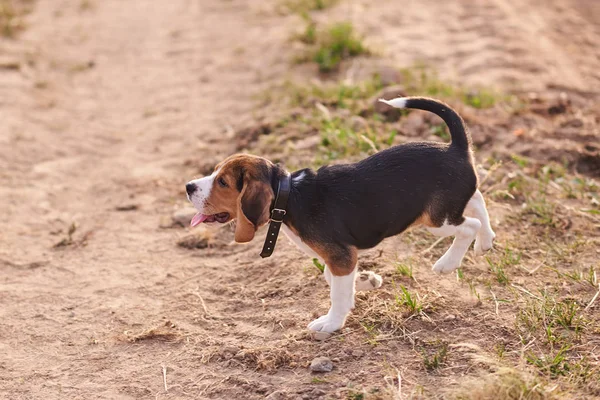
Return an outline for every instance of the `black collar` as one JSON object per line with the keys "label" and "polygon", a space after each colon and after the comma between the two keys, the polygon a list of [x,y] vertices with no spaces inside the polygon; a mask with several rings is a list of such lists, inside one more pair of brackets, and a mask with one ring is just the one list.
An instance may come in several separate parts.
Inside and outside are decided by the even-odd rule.
{"label": "black collar", "polygon": [[280,228],[286,213],[286,208],[291,188],[291,175],[287,174],[279,179],[278,187],[276,197],[273,208],[271,212],[269,227],[263,248],[260,254],[261,258],[265,258],[271,256],[274,250],[277,240]]}

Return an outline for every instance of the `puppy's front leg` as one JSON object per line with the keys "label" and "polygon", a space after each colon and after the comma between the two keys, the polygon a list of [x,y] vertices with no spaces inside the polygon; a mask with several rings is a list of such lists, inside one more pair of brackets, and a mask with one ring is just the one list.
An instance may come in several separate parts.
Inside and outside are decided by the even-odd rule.
{"label": "puppy's front leg", "polygon": [[356,267],[348,275],[342,276],[331,275],[331,281],[330,294],[331,302],[331,306],[327,314],[311,322],[307,327],[313,331],[319,331],[331,333],[342,328],[349,313],[354,307],[355,283]]}
{"label": "puppy's front leg", "polygon": [[330,271],[330,290],[331,306],[328,313],[315,320],[308,325],[308,328],[313,331],[318,331],[331,333],[343,327],[347,316],[354,307],[355,284],[357,255],[355,249],[351,248],[327,246],[326,248],[319,248],[320,253],[327,253],[322,256],[326,262]]}

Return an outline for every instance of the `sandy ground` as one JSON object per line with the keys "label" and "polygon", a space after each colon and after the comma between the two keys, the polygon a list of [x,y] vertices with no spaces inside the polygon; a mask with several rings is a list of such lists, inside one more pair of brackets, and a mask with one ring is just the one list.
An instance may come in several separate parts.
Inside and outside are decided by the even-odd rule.
{"label": "sandy ground", "polygon": [[[294,47],[289,41],[290,33],[302,26],[299,17],[278,14],[269,2],[232,0],[96,1],[37,0],[26,19],[27,27],[17,38],[0,41],[0,399],[260,398],[281,389],[309,398],[321,396],[305,364],[323,352],[336,359],[337,376],[365,384],[384,385],[380,364],[393,354],[397,361],[413,356],[408,345],[381,349],[368,358],[346,346],[340,355],[335,342],[313,343],[305,334],[305,324],[327,308],[328,294],[325,283],[310,270],[310,262],[282,238],[273,258],[259,259],[260,238],[249,245],[233,245],[228,231],[209,249],[191,251],[175,245],[188,228],[163,228],[174,211],[185,206],[184,182],[199,175],[198,164],[212,164],[235,150],[231,132],[251,121],[257,111],[256,98],[268,88],[287,79],[309,80],[317,76],[312,66],[292,66]],[[591,99],[600,89],[600,10],[596,2],[577,0],[377,2],[346,0],[317,18],[352,21],[388,64],[406,68],[419,60],[433,64],[444,78],[469,84],[483,84],[513,91],[566,90]],[[439,286],[440,293],[452,293],[454,284],[425,274],[428,286]],[[66,239],[72,223],[76,227],[68,246],[53,248]],[[406,371],[409,389],[419,372]],[[144,340],[149,329],[162,334]],[[461,288],[457,298],[467,297],[468,289]],[[287,368],[274,370],[270,365],[286,364]]]}

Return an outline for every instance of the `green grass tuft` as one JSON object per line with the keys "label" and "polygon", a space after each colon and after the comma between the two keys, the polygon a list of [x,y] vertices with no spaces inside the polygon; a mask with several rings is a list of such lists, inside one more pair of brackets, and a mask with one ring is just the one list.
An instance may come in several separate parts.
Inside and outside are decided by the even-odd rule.
{"label": "green grass tuft", "polygon": [[413,267],[411,262],[410,261],[408,262],[397,262],[395,263],[396,267],[396,271],[399,275],[413,279]]}
{"label": "green grass tuft", "polygon": [[313,263],[318,270],[322,273],[324,273],[325,265],[320,263],[318,259],[316,258],[314,258],[312,259]]}
{"label": "green grass tuft", "polygon": [[400,285],[401,292],[396,295],[396,302],[398,305],[406,307],[409,311],[411,315],[415,315],[420,313],[423,309],[423,304],[421,299],[418,293],[411,293],[404,285]]}
{"label": "green grass tuft", "polygon": [[458,99],[469,106],[480,109],[493,107],[496,103],[508,100],[507,96],[501,94],[493,90],[486,88],[472,88],[468,89],[442,81],[434,70],[424,65],[416,65],[409,68],[405,68],[401,70],[406,88],[408,94],[412,95],[427,96],[439,98],[447,100]]}
{"label": "green grass tuft", "polygon": [[440,343],[435,350],[433,354],[428,355],[424,350],[422,351],[423,363],[426,370],[431,372],[439,368],[445,364],[447,360],[448,352],[448,344],[444,343]]}
{"label": "green grass tuft", "polygon": [[311,61],[316,63],[319,67],[319,71],[325,73],[337,70],[340,64],[343,60],[363,54],[370,54],[362,40],[356,33],[353,26],[350,22],[342,22],[336,23],[324,29],[319,29],[313,21],[307,18],[307,25],[303,33],[295,38],[310,46],[308,52],[297,60],[301,62]]}
{"label": "green grass tuft", "polygon": [[332,25],[325,31],[319,41],[319,46],[313,56],[313,60],[317,63],[321,72],[329,72],[337,69],[342,60],[362,54],[366,54],[367,50],[362,41],[355,33],[352,24],[348,22],[343,22]]}
{"label": "green grass tuft", "polygon": [[280,8],[289,13],[305,14],[312,11],[320,11],[333,6],[340,0],[285,0],[280,3]]}

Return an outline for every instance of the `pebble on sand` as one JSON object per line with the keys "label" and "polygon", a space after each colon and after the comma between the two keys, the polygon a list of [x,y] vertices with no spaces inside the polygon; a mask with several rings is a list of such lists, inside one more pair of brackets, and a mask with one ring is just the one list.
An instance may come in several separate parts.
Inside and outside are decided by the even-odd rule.
{"label": "pebble on sand", "polygon": [[333,368],[333,364],[331,360],[329,358],[325,357],[318,357],[314,359],[313,359],[310,365],[309,369],[313,372],[331,372]]}

